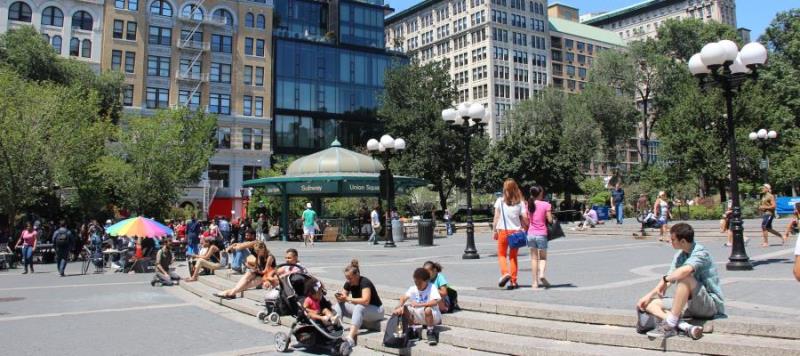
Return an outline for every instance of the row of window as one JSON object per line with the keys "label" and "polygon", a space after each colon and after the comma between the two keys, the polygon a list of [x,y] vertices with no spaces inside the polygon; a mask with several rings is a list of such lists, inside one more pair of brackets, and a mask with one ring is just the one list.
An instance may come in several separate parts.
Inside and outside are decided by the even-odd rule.
{"label": "row of window", "polygon": [[[11,4],[8,11],[8,20],[32,23],[32,8],[25,2],[18,1]],[[63,11],[59,8],[54,6],[49,6],[42,11],[41,25],[59,27],[63,27],[64,17]],[[90,31],[93,29],[93,18],[87,11],[79,10],[72,15],[71,22],[71,28]]]}
{"label": "row of window", "polygon": [[[155,0],[150,5],[149,10],[150,14],[159,16],[172,17],[174,13],[172,5],[168,2],[164,0]],[[205,17],[204,10],[195,4],[186,4],[181,11],[181,16],[187,18],[198,20],[203,20]],[[220,21],[228,26],[234,26],[234,18],[230,11],[226,9],[216,9],[212,15],[212,16],[216,21]],[[115,6],[119,4],[118,1]]]}
{"label": "row of window", "polygon": [[[208,175],[209,179],[214,180],[218,180],[222,182],[224,187],[229,187],[230,165],[209,165],[208,171]],[[259,166],[250,166],[246,165],[242,167],[242,181],[244,181],[258,178],[258,171],[263,168]]]}
{"label": "row of window", "polygon": [[[242,149],[251,150],[263,150],[264,134],[263,129],[249,128],[241,128],[242,142]],[[217,127],[215,135],[215,148],[226,149],[231,149],[231,128],[227,127]],[[252,179],[251,177],[246,179]]]}
{"label": "row of window", "polygon": [[[87,58],[91,58],[92,46],[92,41],[88,39],[71,38],[70,42],[69,53],[70,56]],[[55,51],[60,55],[62,50],[63,40],[60,35],[55,35],[51,36],[47,34],[42,34],[43,39],[50,44]]]}
{"label": "row of window", "polygon": [[124,39],[132,41],[136,40],[137,27],[137,22],[133,21],[128,21],[126,26],[125,21],[121,20],[113,20],[113,38],[118,39]]}

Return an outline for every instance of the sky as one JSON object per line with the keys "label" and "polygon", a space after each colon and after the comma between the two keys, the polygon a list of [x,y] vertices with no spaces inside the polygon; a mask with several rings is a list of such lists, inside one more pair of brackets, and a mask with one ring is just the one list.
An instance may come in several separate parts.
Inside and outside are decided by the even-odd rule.
{"label": "sky", "polygon": [[[778,12],[787,10],[793,7],[800,7],[800,1],[796,0],[736,0],[737,10],[737,26],[748,28],[752,31],[751,36],[752,40],[756,40],[764,31]],[[640,0],[558,0],[560,2],[580,9],[581,14],[589,12],[608,11],[631,5],[642,1]],[[423,0],[385,0],[389,5],[399,11],[403,10]]]}

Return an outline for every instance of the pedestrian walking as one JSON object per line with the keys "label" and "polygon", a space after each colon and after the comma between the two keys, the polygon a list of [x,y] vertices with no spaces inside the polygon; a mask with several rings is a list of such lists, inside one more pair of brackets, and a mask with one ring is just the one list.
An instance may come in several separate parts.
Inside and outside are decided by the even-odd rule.
{"label": "pedestrian walking", "polygon": [[796,245],[794,253],[795,257],[794,268],[794,275],[797,280],[800,281],[800,238],[796,241]]}
{"label": "pedestrian walking", "polygon": [[445,220],[446,232],[447,236],[449,236],[453,235],[453,229],[451,221],[451,216],[448,209],[445,209],[443,216],[444,220]]}
{"label": "pedestrian walking", "polygon": [[530,222],[527,233],[528,245],[531,255],[531,269],[533,276],[532,288],[536,289],[540,286],[548,289],[551,285],[545,277],[545,273],[547,264],[547,251],[548,247],[547,230],[547,224],[553,223],[552,208],[551,204],[543,200],[544,198],[544,189],[537,185],[530,187],[530,195],[527,203],[528,209],[528,215]]}
{"label": "pedestrian walking", "polygon": [[[687,223],[678,223],[670,229],[670,240],[673,248],[677,251],[670,266],[668,273],[662,277],[655,288],[640,299],[637,303],[638,310],[642,313],[646,313],[657,318],[660,322],[654,329],[647,331],[641,317],[636,329],[640,332],[647,332],[648,337],[661,338],[667,338],[677,335],[679,331],[696,340],[703,336],[703,327],[680,321],[681,316],[708,320],[725,316],[724,299],[720,284],[719,276],[711,255],[707,249],[694,241],[694,229]],[[673,299],[667,299],[663,297],[669,287],[675,285],[675,293]]]}
{"label": "pedestrian walking", "polygon": [[15,248],[22,248],[22,257],[25,270],[22,274],[27,274],[30,266],[30,272],[34,274],[33,259],[33,252],[36,250],[38,234],[34,228],[32,223],[28,222],[26,225],[26,229],[22,231],[20,237],[17,241]]}
{"label": "pedestrian walking", "polygon": [[788,239],[788,237],[783,236],[773,228],[772,224],[775,216],[776,204],[775,198],[771,192],[771,186],[765,183],[762,187],[762,197],[759,209],[762,213],[762,221],[761,228],[763,241],[761,247],[768,247],[768,237],[769,233],[782,238],[782,246]]}
{"label": "pedestrian walking", "polygon": [[316,231],[316,227],[317,213],[312,209],[312,205],[310,202],[306,204],[306,209],[302,215],[303,223],[303,227],[304,245],[307,246],[311,245],[313,248],[314,244],[314,238]]}
{"label": "pedestrian walking", "polygon": [[787,241],[792,233],[800,227],[798,224],[800,221],[800,203],[795,203],[791,221],[787,226],[786,230],[784,234],[784,241]]}
{"label": "pedestrian walking", "polygon": [[199,241],[200,235],[202,231],[202,224],[195,219],[197,218],[193,216],[187,225],[186,233],[187,239],[187,246],[186,255],[197,255],[199,251]]}
{"label": "pedestrian walking", "polygon": [[669,242],[669,239],[665,236],[669,227],[668,228],[668,223],[670,218],[670,214],[669,203],[666,193],[664,191],[660,191],[654,204],[653,209],[653,213],[658,219],[660,226],[660,232],[659,241],[665,242]]}
{"label": "pedestrian walking", "polygon": [[65,275],[65,271],[69,257],[70,251],[75,242],[73,234],[67,227],[66,221],[60,220],[59,227],[54,233],[52,238],[54,246],[59,275],[63,278]]}
{"label": "pedestrian walking", "polygon": [[371,234],[367,243],[378,244],[378,234],[381,228],[379,211],[380,207],[376,204],[374,208],[370,214],[370,218]]}
{"label": "pedestrian walking", "polygon": [[524,205],[524,198],[517,184],[514,179],[509,178],[504,181],[502,196],[498,198],[494,205],[495,209],[493,222],[494,232],[493,238],[497,241],[498,261],[500,267],[501,275],[498,284],[499,287],[504,287],[508,284],[507,289],[514,289],[518,287],[517,281],[518,271],[518,248],[510,248],[508,238],[512,234],[522,230],[527,229],[528,221],[527,210]]}
{"label": "pedestrian walking", "polygon": [[617,224],[622,224],[624,220],[624,202],[625,194],[620,182],[615,184],[615,189],[611,193],[611,206],[616,216]]}

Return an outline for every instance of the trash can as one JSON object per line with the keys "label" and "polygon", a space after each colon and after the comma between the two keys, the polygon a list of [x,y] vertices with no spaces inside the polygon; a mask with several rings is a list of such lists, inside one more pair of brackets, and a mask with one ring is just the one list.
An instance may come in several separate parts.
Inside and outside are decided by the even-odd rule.
{"label": "trash can", "polygon": [[422,219],[418,221],[418,226],[419,246],[433,246],[433,221],[429,219]]}
{"label": "trash can", "polygon": [[596,205],[591,208],[596,211],[598,216],[598,220],[609,220],[609,213],[610,207],[608,206],[599,206]]}
{"label": "trash can", "polygon": [[401,221],[399,220],[392,220],[392,237],[394,242],[401,242],[405,240],[405,237],[403,229],[403,225]]}

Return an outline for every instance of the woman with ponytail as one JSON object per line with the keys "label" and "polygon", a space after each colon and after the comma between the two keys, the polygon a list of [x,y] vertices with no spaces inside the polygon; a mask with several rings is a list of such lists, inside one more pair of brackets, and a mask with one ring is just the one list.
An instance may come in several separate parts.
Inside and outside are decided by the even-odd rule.
{"label": "woman with ponytail", "polygon": [[359,330],[364,323],[368,324],[367,329],[380,331],[380,322],[384,317],[384,309],[381,300],[373,283],[367,278],[360,275],[359,262],[354,258],[349,265],[345,268],[344,273],[346,281],[342,290],[334,294],[337,302],[333,307],[336,314],[341,317],[349,317],[351,320],[351,327],[348,335],[346,339],[351,346],[355,346]]}
{"label": "woman with ponytail", "polygon": [[541,285],[545,288],[549,288],[550,284],[545,277],[548,244],[547,233],[547,225],[553,222],[552,210],[551,204],[543,200],[544,198],[544,191],[541,186],[535,185],[530,188],[530,194],[528,200],[528,214],[530,221],[527,233],[528,245],[531,255],[531,265],[533,277],[532,288],[537,288]]}

